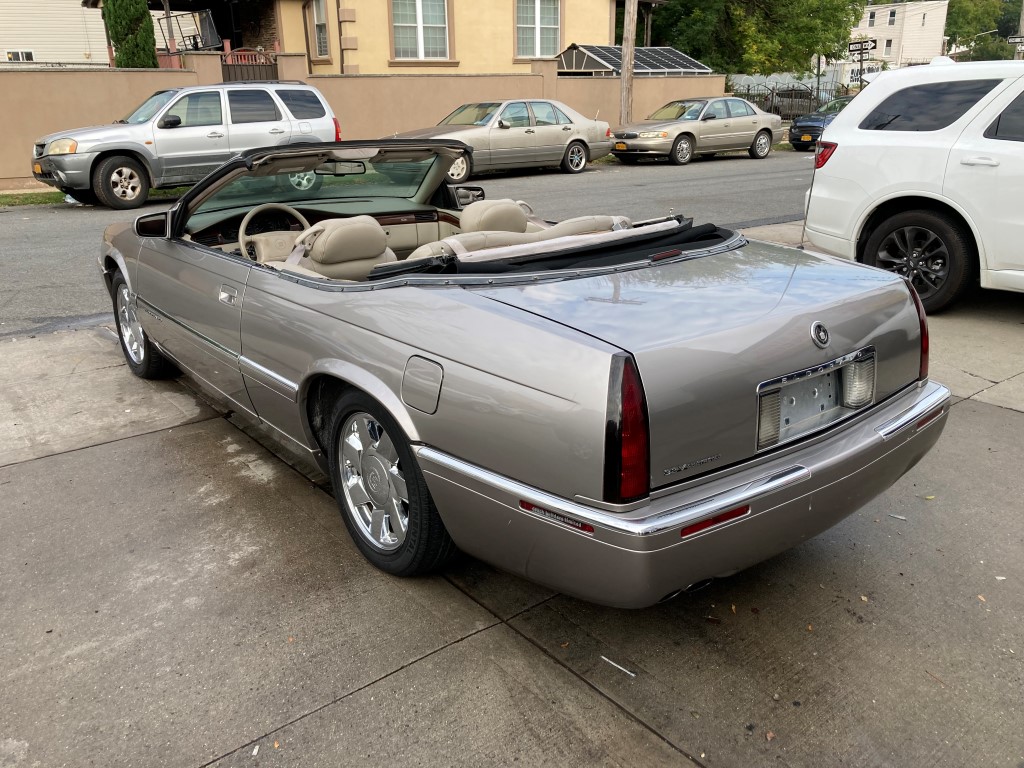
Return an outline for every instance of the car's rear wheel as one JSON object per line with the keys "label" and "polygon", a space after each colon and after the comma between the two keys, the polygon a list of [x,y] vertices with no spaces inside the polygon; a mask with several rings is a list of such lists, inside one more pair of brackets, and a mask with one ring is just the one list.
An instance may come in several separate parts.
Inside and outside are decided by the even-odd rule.
{"label": "car's rear wheel", "polygon": [[925,210],[916,210],[896,214],[882,221],[869,235],[865,245],[863,262],[898,274],[908,279],[917,291],[927,312],[938,312],[952,304],[968,287],[974,266],[974,255],[970,238],[959,223],[947,216],[937,212]]}
{"label": "car's rear wheel", "polygon": [[128,284],[121,273],[117,272],[114,276],[111,286],[115,317],[120,345],[128,367],[135,375],[145,379],[158,379],[171,377],[177,374],[177,370],[173,364],[159,352],[148,339],[138,319],[136,310]]}
{"label": "car's rear wheel", "polygon": [[312,171],[292,173],[286,176],[286,191],[311,192],[316,192],[323,185],[323,177],[318,175]]}
{"label": "car's rear wheel", "polygon": [[455,547],[437,511],[403,430],[384,408],[364,393],[352,389],[339,398],[332,411],[330,435],[330,466],[334,493],[345,524],[357,547],[373,565],[393,575],[412,576],[435,571],[445,564],[455,552]]}
{"label": "car's rear wheel", "polygon": [[465,182],[470,176],[472,171],[471,162],[468,156],[464,155],[455,160],[447,173],[448,181],[453,184],[460,184]]}
{"label": "car's rear wheel", "polygon": [[669,162],[676,165],[684,165],[690,162],[693,156],[693,143],[689,136],[685,135],[679,135],[673,144],[669,154]]}
{"label": "car's rear wheel", "polygon": [[96,165],[92,176],[93,191],[101,204],[114,209],[131,209],[141,207],[149,197],[149,182],[147,172],[139,161],[127,156],[112,156],[106,158]]}
{"label": "car's rear wheel", "polygon": [[748,150],[749,156],[754,159],[764,159],[770,154],[772,147],[772,137],[768,131],[760,131],[755,137],[753,142]]}
{"label": "car's rear wheel", "polygon": [[575,141],[570,143],[566,150],[561,163],[561,169],[567,173],[580,173],[585,169],[588,161],[588,151],[586,145],[581,142]]}

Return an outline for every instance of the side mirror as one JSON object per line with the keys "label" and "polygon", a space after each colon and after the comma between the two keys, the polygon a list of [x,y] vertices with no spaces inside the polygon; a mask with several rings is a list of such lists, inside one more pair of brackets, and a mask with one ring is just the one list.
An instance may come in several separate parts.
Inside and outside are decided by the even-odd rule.
{"label": "side mirror", "polygon": [[157,213],[149,214],[136,218],[134,225],[134,231],[140,237],[167,239],[169,236],[170,212],[166,211]]}
{"label": "side mirror", "polygon": [[180,127],[182,121],[180,116],[176,115],[166,115],[158,121],[157,128],[168,129]]}
{"label": "side mirror", "polygon": [[499,119],[497,126],[501,129],[509,129],[511,126],[501,119]]}
{"label": "side mirror", "polygon": [[454,188],[456,198],[460,206],[464,207],[474,202],[480,201],[485,199],[485,191],[482,187],[474,186],[460,186]]}
{"label": "side mirror", "polygon": [[710,120],[717,119],[717,115],[712,113],[713,114],[706,114],[703,118],[704,121]]}

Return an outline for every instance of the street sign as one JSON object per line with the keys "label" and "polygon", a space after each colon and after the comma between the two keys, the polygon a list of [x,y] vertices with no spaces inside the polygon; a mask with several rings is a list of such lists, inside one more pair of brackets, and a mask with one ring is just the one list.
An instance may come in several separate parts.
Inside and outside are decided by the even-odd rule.
{"label": "street sign", "polygon": [[871,40],[866,40],[850,42],[848,46],[848,50],[851,54],[877,50],[877,39],[869,39]]}
{"label": "street sign", "polygon": [[1011,44],[1024,44],[1024,35],[1016,35],[1014,36],[1009,36],[1006,41]]}
{"label": "street sign", "polygon": [[1016,46],[1016,51],[1019,53],[1024,53],[1024,44],[1018,43]]}

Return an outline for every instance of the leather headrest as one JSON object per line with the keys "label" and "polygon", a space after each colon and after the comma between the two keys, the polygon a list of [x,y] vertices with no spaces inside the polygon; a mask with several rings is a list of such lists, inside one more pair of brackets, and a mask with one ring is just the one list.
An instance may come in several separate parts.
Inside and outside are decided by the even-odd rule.
{"label": "leather headrest", "polygon": [[526,231],[527,225],[527,216],[524,210],[514,201],[510,199],[500,199],[496,200],[484,200],[471,203],[462,213],[460,221],[460,228],[463,232],[486,231],[500,231],[522,233]]}
{"label": "leather headrest", "polygon": [[308,255],[310,259],[321,264],[332,264],[380,257],[387,249],[386,234],[378,222],[367,214],[353,217],[341,219],[329,219],[322,221],[323,231],[318,234],[313,242]]}

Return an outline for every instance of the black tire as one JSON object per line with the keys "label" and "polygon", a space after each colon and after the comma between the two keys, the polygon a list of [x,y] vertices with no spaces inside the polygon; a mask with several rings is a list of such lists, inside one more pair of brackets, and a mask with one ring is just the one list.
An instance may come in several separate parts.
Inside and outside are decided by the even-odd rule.
{"label": "black tire", "polygon": [[101,204],[114,209],[124,210],[141,207],[148,199],[149,189],[149,180],[147,172],[140,162],[131,157],[117,155],[104,158],[93,170],[92,181],[93,191]]}
{"label": "black tire", "polygon": [[772,136],[770,132],[766,131],[760,131],[755,137],[751,145],[748,149],[748,155],[753,159],[764,159],[772,152]]}
{"label": "black tire", "polygon": [[118,271],[114,275],[111,285],[111,292],[117,332],[121,349],[129,369],[137,376],[144,379],[160,379],[173,377],[178,374],[177,368],[165,357],[161,354],[149,340],[137,319],[136,312],[130,301],[130,290],[122,274]]}
{"label": "black tire", "polygon": [[942,213],[926,210],[914,210],[893,215],[883,221],[868,234],[863,255],[863,263],[890,271],[910,279],[928,313],[939,312],[954,303],[968,287],[976,269],[975,249],[971,237],[955,219]]}
{"label": "black tire", "polygon": [[589,154],[587,146],[583,142],[577,141],[573,141],[567,147],[560,165],[561,169],[566,173],[575,174],[583,172],[586,168],[589,158]]}
{"label": "black tire", "polygon": [[694,148],[692,139],[686,134],[679,135],[673,144],[669,154],[669,162],[675,165],[684,165],[690,162],[694,155]]}
{"label": "black tire", "polygon": [[635,155],[614,155],[621,163],[629,165],[633,165],[637,164],[640,158]]}
{"label": "black tire", "polygon": [[[461,184],[468,180],[472,173],[472,163],[471,158],[468,154],[456,160],[455,164],[449,170],[447,174],[447,179],[450,184],[456,185]],[[461,164],[459,160],[465,160]]]}
{"label": "black tire", "polygon": [[[349,390],[339,398],[332,408],[327,449],[334,493],[343,521],[358,549],[377,568],[397,576],[415,576],[437,571],[451,559],[457,550],[438,513],[404,432],[387,411],[369,396],[359,390]],[[384,541],[385,537],[395,538],[400,528],[388,514],[380,526],[385,536],[375,537],[373,533],[372,511],[380,498],[394,499],[398,493],[395,476],[404,481],[406,493],[405,504],[398,503],[406,513],[405,528],[398,543]],[[371,445],[364,446],[355,426],[364,418],[363,424]],[[394,451],[385,448],[385,437],[389,439]],[[360,496],[367,499],[366,504],[356,504]],[[353,439],[362,446],[357,452],[354,446]],[[386,500],[378,511],[389,508]],[[374,423],[382,430],[375,435]],[[391,466],[391,455],[397,458]]]}

